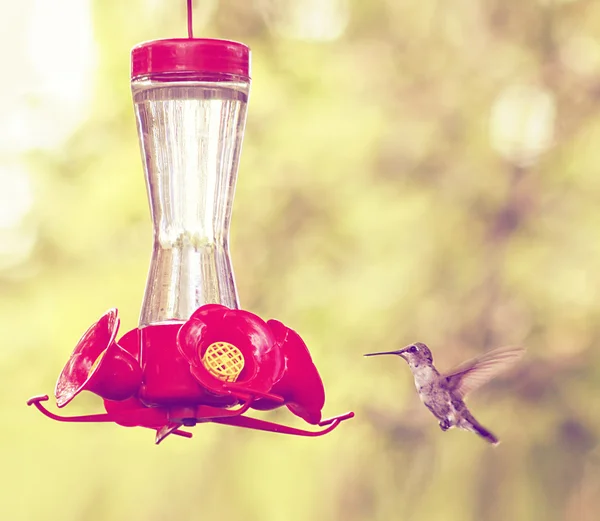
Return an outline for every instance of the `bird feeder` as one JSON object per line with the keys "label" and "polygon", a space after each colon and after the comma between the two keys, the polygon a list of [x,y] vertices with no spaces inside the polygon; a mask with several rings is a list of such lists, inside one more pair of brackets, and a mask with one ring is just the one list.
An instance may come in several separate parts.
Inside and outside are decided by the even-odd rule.
{"label": "bird feeder", "polygon": [[[191,9],[188,1],[188,38],[150,41],[132,48],[131,85],[154,232],[153,252],[138,327],[119,337],[118,309],[109,310],[83,334],[59,376],[55,390],[56,406],[63,409],[82,391],[89,391],[103,398],[105,413],[79,416],[62,416],[45,408],[46,394],[28,400],[49,418],[64,422],[111,422],[128,427],[138,426],[156,430],[156,444],[170,434],[192,437],[185,428],[208,422],[299,436],[321,436],[353,416],[352,412],[323,420],[321,414],[325,399],[323,384],[302,337],[277,320],[265,321],[251,312],[240,309],[228,244],[229,227],[250,86],[250,50],[246,45],[232,41],[194,38],[191,29]],[[246,415],[251,410],[268,411],[283,406],[318,430],[305,430]]]}

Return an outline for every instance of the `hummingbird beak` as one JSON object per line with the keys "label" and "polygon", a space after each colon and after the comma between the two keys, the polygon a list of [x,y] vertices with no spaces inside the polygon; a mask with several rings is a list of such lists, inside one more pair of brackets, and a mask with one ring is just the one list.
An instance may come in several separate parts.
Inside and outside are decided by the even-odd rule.
{"label": "hummingbird beak", "polygon": [[399,350],[392,351],[386,352],[378,352],[365,354],[364,356],[390,355],[397,355],[404,359],[405,361],[409,361],[406,355],[405,354],[413,345],[414,344],[410,344]]}
{"label": "hummingbird beak", "polygon": [[398,355],[404,358],[403,353],[406,349],[406,348],[403,349],[394,351],[384,352],[379,352],[364,354],[364,356],[370,356],[389,355]]}

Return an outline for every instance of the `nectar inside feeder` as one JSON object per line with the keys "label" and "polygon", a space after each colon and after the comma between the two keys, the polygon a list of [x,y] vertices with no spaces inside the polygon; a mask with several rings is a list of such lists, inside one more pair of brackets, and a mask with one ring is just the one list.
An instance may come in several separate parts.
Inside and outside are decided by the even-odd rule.
{"label": "nectar inside feeder", "polygon": [[[325,399],[323,384],[302,337],[276,320],[266,321],[240,308],[228,246],[229,226],[250,88],[250,50],[243,44],[226,40],[196,39],[191,33],[191,9],[188,1],[189,38],[151,41],[138,45],[132,51],[131,85],[154,232],[153,252],[138,327],[117,339],[119,324],[117,309],[108,310],[81,338],[60,375],[54,392],[58,407],[64,407],[82,391],[90,391],[103,398],[106,413],[81,416],[59,416],[45,408],[46,395],[30,398],[29,403],[54,420],[69,422],[113,422],[123,426],[140,426],[155,430],[157,444],[170,434],[191,437],[183,428],[209,422],[279,433],[307,436],[321,436],[353,416],[352,412],[323,420],[321,414]],[[267,410],[285,406],[295,415],[321,430],[299,429],[247,416],[248,409]]]}

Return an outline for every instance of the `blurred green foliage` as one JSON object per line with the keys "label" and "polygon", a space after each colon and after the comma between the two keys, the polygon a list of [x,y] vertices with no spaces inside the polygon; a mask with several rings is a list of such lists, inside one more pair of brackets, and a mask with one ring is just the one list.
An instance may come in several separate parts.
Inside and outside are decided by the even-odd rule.
{"label": "blurred green foliage", "polygon": [[[600,510],[600,353],[600,244],[595,238],[600,222],[600,104],[600,4],[591,0],[458,2],[229,0],[196,2],[196,35],[241,40],[253,49],[253,85],[233,216],[231,248],[242,306],[264,317],[275,317],[300,332],[310,348],[327,388],[326,416],[354,409],[357,417],[322,439],[299,439],[208,425],[195,427],[193,441],[172,438],[155,448],[151,431],[106,425],[68,425],[51,422],[24,404],[29,396],[52,391],[58,373],[81,333],[109,307],[119,307],[123,332],[136,326],[150,254],[151,229],[128,82],[129,49],[141,40],[185,35],[184,1],[94,0],[92,24],[99,58],[88,117],[63,145],[50,150],[31,150],[19,156],[34,178],[35,203],[26,221],[36,230],[36,246],[27,259],[0,272],[3,349],[0,353],[2,495],[0,520],[224,520],[230,521],[381,520],[592,521]],[[441,369],[498,345],[523,344],[529,354],[516,370],[486,387],[469,401],[475,415],[504,441],[494,450],[472,434],[453,430],[444,434],[418,400],[408,370],[400,360],[363,359],[364,352],[398,347],[417,340],[430,344]],[[534,102],[501,109],[503,116],[513,110],[517,123],[504,129],[492,117],[499,98],[516,84],[529,86]],[[101,410],[99,399],[82,395],[70,406],[72,414]],[[292,415],[280,410],[265,416],[293,424]],[[309,32],[323,20],[324,37]]]}

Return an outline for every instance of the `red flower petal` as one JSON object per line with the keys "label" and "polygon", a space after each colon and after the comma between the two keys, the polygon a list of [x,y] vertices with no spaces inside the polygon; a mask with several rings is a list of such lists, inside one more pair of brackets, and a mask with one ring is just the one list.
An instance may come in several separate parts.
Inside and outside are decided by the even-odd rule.
{"label": "red flower petal", "polygon": [[[307,347],[299,335],[293,330],[287,327],[277,320],[269,320],[268,324],[280,344],[285,363],[285,367],[281,377],[270,391],[283,397],[289,410],[309,423],[316,424],[321,420],[321,411],[324,405],[325,397],[323,384],[316,367],[313,362]],[[251,407],[263,410],[273,408],[279,405],[267,400],[258,400]]]}
{"label": "red flower petal", "polygon": [[191,365],[201,365],[201,354],[199,351],[199,346],[204,338],[205,338],[208,327],[206,323],[199,319],[191,319],[182,325],[177,334],[177,345],[181,354]]}
{"label": "red flower petal", "polygon": [[227,312],[230,311],[230,308],[219,304],[206,304],[197,309],[191,316],[189,320],[199,320],[204,323],[211,326],[219,323]]}
{"label": "red flower petal", "polygon": [[82,391],[90,376],[90,371],[94,363],[103,352],[114,342],[119,327],[118,310],[114,308],[108,311],[94,324],[87,330],[78,342],[57,381],[55,389],[55,395],[59,409],[66,406],[74,397]]}

